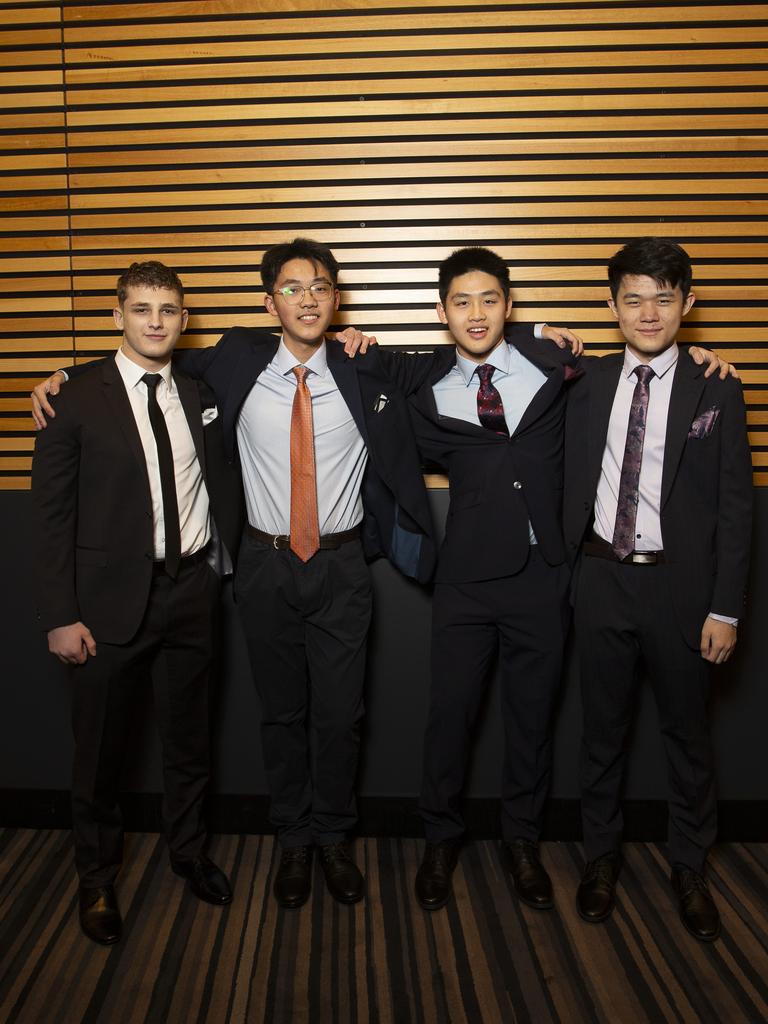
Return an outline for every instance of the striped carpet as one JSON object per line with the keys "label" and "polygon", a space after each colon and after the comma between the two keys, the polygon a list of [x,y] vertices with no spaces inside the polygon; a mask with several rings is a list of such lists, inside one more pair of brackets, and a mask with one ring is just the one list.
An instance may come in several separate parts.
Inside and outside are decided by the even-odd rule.
{"label": "striped carpet", "polygon": [[416,839],[359,839],[354,853],[368,880],[368,900],[352,908],[338,906],[317,883],[311,901],[301,911],[280,911],[269,894],[276,863],[273,837],[219,835],[212,844],[212,857],[230,873],[235,889],[234,903],[223,911],[198,902],[169,870],[163,841],[155,834],[130,836],[118,893],[125,920],[125,939],[115,947],[101,948],[82,937],[77,924],[77,890],[68,831],[0,830],[0,1021],[78,1024],[277,1022],[281,1024],[491,1022],[558,1022],[754,1024],[768,1020],[768,845],[730,844],[718,848],[711,857],[710,880],[723,916],[724,936],[712,946],[695,942],[679,924],[662,851],[654,844],[628,844],[617,910],[608,925],[590,927],[577,917],[573,896],[584,861],[577,843],[545,843],[542,856],[556,886],[557,910],[546,914],[518,905],[493,842],[474,842],[465,847],[455,877],[456,898],[445,910],[427,915],[416,906],[411,889],[422,846]]}

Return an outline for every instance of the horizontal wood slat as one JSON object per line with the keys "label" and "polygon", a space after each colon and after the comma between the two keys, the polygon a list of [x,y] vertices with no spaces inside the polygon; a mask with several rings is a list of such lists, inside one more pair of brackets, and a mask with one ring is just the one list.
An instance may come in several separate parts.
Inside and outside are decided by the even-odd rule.
{"label": "horizontal wood slat", "polygon": [[110,313],[115,278],[132,259],[159,258],[181,271],[192,316],[183,345],[211,345],[228,325],[275,326],[264,309],[259,267],[264,247],[303,232],[332,244],[342,266],[339,326],[354,322],[385,343],[419,349],[449,341],[435,314],[437,264],[462,244],[488,244],[510,262],[517,322],[543,319],[577,328],[594,354],[618,350],[621,341],[606,303],[605,263],[621,242],[646,234],[665,234],[683,243],[694,259],[697,300],[680,338],[711,346],[741,367],[757,485],[768,485],[768,64],[768,8],[760,4],[621,4],[609,0],[490,3],[479,0],[217,0],[186,2],[62,4],[0,1],[0,489],[26,487],[33,440],[26,394],[55,365],[112,351],[116,341]]}

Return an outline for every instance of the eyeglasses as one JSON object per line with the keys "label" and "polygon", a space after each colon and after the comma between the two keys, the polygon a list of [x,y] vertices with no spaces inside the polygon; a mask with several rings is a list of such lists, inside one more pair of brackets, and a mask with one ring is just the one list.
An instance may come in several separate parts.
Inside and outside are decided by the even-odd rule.
{"label": "eyeglasses", "polygon": [[335,288],[329,282],[317,282],[312,284],[307,288],[300,285],[287,285],[274,291],[272,296],[281,295],[285,302],[290,305],[296,305],[302,302],[307,291],[319,302],[330,300]]}

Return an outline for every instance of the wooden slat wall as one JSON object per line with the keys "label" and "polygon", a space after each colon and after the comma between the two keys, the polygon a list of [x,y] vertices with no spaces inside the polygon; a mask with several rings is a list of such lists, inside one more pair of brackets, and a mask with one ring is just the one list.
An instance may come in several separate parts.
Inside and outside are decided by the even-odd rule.
{"label": "wooden slat wall", "polygon": [[617,3],[609,0],[486,3],[479,0],[217,0],[182,2],[62,4],[0,1],[0,176],[5,194],[0,242],[0,487],[26,487],[33,439],[25,396],[34,380],[75,357],[86,359],[115,347],[110,309],[116,275],[133,259],[158,257],[181,271],[192,312],[186,344],[210,345],[229,324],[272,325],[263,308],[258,268],[264,246],[304,233],[329,242],[341,261],[344,301],[338,323],[356,323],[389,344],[427,347],[448,340],[434,314],[436,264],[454,248],[471,242],[493,246],[510,261],[518,318],[568,324],[581,330],[596,353],[620,343],[606,304],[605,262],[622,241],[643,234],[667,234],[684,244],[695,260],[698,299],[682,337],[709,345],[738,363],[745,383],[757,484],[768,485],[768,237],[768,154],[768,8],[762,4]]}

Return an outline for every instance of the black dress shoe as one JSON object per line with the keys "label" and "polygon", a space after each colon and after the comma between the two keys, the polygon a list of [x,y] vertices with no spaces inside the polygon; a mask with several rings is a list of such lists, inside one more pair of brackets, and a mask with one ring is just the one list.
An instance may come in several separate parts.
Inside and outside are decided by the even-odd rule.
{"label": "black dress shoe", "polygon": [[92,888],[81,887],[79,891],[79,919],[82,930],[92,940],[103,945],[112,945],[120,939],[122,931],[122,920],[117,904],[113,887],[110,885]]}
{"label": "black dress shoe", "polygon": [[351,859],[347,844],[342,842],[319,847],[319,859],[325,877],[327,888],[334,899],[345,904],[353,904],[364,898],[365,884],[362,874]]}
{"label": "black dress shoe", "polygon": [[515,890],[520,900],[530,907],[537,909],[550,909],[553,905],[551,880],[541,862],[537,845],[529,840],[518,838],[502,844],[508,869],[513,877]]}
{"label": "black dress shoe", "polygon": [[577,907],[581,918],[590,923],[598,923],[607,919],[611,914],[615,905],[615,889],[621,860],[619,851],[612,851],[588,863],[585,868],[577,893]]}
{"label": "black dress shoe", "polygon": [[287,909],[295,909],[303,905],[309,897],[311,890],[311,875],[313,847],[307,845],[283,849],[280,863],[273,886],[273,893],[279,905]]}
{"label": "black dress shoe", "polygon": [[171,867],[175,874],[188,880],[189,886],[194,895],[205,902],[215,905],[224,905],[231,902],[232,894],[229,882],[225,874],[207,856],[201,856],[192,860],[178,861],[171,861]]}
{"label": "black dress shoe", "polygon": [[423,909],[433,911],[445,906],[452,893],[452,875],[457,863],[460,845],[459,841],[455,839],[426,844],[422,861],[415,878],[415,892],[417,900]]}
{"label": "black dress shoe", "polygon": [[675,865],[672,870],[671,881],[679,900],[679,912],[680,918],[687,930],[699,940],[709,942],[715,941],[720,936],[721,926],[719,913],[709,891],[706,880],[700,873],[683,865]]}

